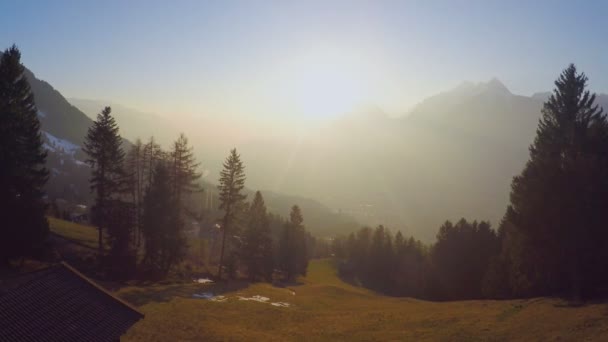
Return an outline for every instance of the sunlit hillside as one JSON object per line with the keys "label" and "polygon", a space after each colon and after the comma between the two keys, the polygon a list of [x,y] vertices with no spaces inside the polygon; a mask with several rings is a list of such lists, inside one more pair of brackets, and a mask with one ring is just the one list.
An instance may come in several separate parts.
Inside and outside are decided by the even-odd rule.
{"label": "sunlit hillside", "polygon": [[[330,260],[311,261],[308,275],[297,284],[278,287],[268,284],[248,284],[236,281],[220,285],[172,284],[126,287],[117,292],[119,296],[137,305],[147,316],[123,337],[127,341],[164,341],[168,340],[245,341],[257,340],[272,341],[367,341],[408,340],[449,341],[559,340],[571,341],[608,339],[608,323],[605,304],[591,304],[580,307],[573,307],[563,300],[547,298],[495,301],[428,302],[409,298],[391,298],[349,285],[339,279]],[[213,300],[195,297],[205,293],[222,296]],[[267,301],[242,300],[238,297],[251,298],[255,296],[268,297]],[[271,303],[287,303],[289,307],[275,306]]]}

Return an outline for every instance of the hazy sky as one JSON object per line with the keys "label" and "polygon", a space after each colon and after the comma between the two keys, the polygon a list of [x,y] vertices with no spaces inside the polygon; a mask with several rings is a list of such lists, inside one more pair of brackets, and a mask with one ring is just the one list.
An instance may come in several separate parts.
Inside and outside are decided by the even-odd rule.
{"label": "hazy sky", "polygon": [[40,78],[48,81],[66,96],[109,100],[163,115],[246,116],[253,118],[271,118],[298,116],[325,117],[358,104],[375,104],[397,116],[425,97],[452,87],[465,80],[484,81],[497,76],[515,93],[528,95],[549,89],[557,75],[569,62],[574,62],[590,76],[592,89],[608,93],[608,1],[298,1],[102,1],[0,1],[0,43],[4,48],[15,42],[22,49],[24,63]]}

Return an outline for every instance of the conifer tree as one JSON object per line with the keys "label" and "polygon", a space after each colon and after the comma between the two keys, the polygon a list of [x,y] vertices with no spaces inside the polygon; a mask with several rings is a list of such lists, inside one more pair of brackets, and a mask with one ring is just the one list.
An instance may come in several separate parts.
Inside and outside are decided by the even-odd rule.
{"label": "conifer tree", "polygon": [[196,191],[200,191],[200,185],[196,182],[202,175],[195,170],[199,165],[194,157],[193,148],[189,145],[188,140],[184,134],[182,133],[174,143],[173,150],[171,154],[172,165],[171,176],[173,191],[173,195],[178,204],[182,207],[183,203],[183,196]]}
{"label": "conifer tree", "polygon": [[244,166],[236,149],[232,149],[229,155],[223,165],[223,169],[220,173],[219,186],[218,184],[220,205],[219,209],[224,211],[224,215],[221,222],[222,236],[222,240],[218,270],[218,278],[221,279],[225,252],[226,248],[230,248],[230,246],[226,246],[226,239],[230,234],[234,234],[233,228],[236,228],[237,215],[242,211],[243,202],[246,198],[246,195],[242,193],[244,186],[245,179]]}
{"label": "conifer tree", "polygon": [[520,295],[569,293],[576,298],[608,284],[608,279],[603,275],[607,265],[604,251],[608,245],[607,221],[605,217],[605,205],[608,201],[608,124],[605,116],[595,103],[595,95],[586,90],[588,80],[584,73],[578,73],[575,66],[571,64],[555,82],[555,90],[543,107],[536,138],[530,149],[530,158],[521,175],[515,177],[512,184],[511,203],[505,219],[505,241],[512,288]]}
{"label": "conifer tree", "polygon": [[183,233],[183,223],[180,217],[178,205],[172,195],[169,173],[165,162],[157,162],[152,180],[152,183],[147,190],[144,200],[144,211],[142,220],[145,252],[143,263],[157,276],[166,274],[172,266],[183,259],[186,243]]}
{"label": "conifer tree", "polygon": [[129,189],[131,193],[134,212],[135,236],[135,242],[137,246],[140,246],[141,240],[143,205],[143,197],[145,193],[144,174],[144,147],[140,139],[138,137],[126,156],[126,171],[129,182]]}
{"label": "conifer tree", "polygon": [[0,226],[0,264],[6,264],[10,258],[24,255],[42,244],[48,233],[48,223],[45,216],[45,204],[43,200],[43,188],[48,179],[48,171],[45,167],[46,153],[43,149],[40,127],[33,95],[24,73],[24,66],[20,63],[21,54],[15,45],[0,54],[0,211],[2,219]]}
{"label": "conifer tree", "polygon": [[279,255],[279,265],[284,274],[287,281],[293,280],[299,275],[306,275],[308,260],[306,241],[306,233],[303,224],[303,215],[298,205],[293,205],[290,214],[290,220],[284,226],[283,232],[281,237]]}
{"label": "conifer tree", "polygon": [[87,161],[92,169],[91,188],[95,193],[95,203],[92,214],[94,223],[98,226],[98,247],[101,254],[103,251],[103,230],[107,228],[107,223],[109,219],[109,205],[110,201],[120,194],[125,192],[126,179],[123,167],[124,155],[121,144],[122,142],[119,133],[119,128],[111,114],[111,107],[105,107],[89,129],[84,144],[84,150],[88,155]]}
{"label": "conifer tree", "polygon": [[135,227],[136,212],[134,203],[129,202],[119,199],[111,199],[106,203],[107,219],[108,243],[110,247],[109,252],[106,258],[108,274],[114,279],[125,280],[132,276],[135,271],[137,254],[132,245],[132,234]]}
{"label": "conifer tree", "polygon": [[157,162],[165,158],[165,154],[162,150],[159,144],[157,144],[153,136],[151,136],[148,141],[143,147],[142,158],[142,169],[144,181],[144,193],[146,188],[150,186],[152,182],[155,169]]}
{"label": "conifer tree", "polygon": [[247,222],[243,236],[243,244],[240,256],[243,264],[247,265],[247,270],[250,280],[254,281],[261,276],[268,280],[271,279],[273,268],[273,260],[272,243],[267,212],[263,197],[259,191],[257,191],[247,214]]}

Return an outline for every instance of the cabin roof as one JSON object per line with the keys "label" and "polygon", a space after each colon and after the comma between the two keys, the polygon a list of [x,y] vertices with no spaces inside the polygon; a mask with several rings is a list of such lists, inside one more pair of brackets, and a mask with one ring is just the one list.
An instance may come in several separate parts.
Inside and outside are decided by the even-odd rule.
{"label": "cabin roof", "polygon": [[0,341],[116,341],[134,324],[145,316],[131,305],[113,295],[66,263],[62,263],[21,276],[23,280],[12,283],[18,284],[0,295]]}

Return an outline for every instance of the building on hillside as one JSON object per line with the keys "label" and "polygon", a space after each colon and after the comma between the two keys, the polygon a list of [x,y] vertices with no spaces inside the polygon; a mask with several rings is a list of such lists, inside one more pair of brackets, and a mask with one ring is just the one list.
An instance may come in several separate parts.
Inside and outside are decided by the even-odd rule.
{"label": "building on hillside", "polygon": [[0,284],[0,341],[117,341],[131,326],[144,317],[137,309],[113,295],[66,263],[61,263],[54,266],[3,280]]}

